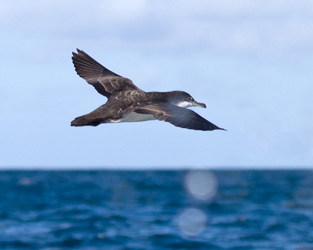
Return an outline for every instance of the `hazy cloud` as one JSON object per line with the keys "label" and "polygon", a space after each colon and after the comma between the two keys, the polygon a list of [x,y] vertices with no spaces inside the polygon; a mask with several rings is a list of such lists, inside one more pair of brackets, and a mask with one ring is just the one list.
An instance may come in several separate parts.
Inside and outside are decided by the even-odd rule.
{"label": "hazy cloud", "polygon": [[1,2],[1,24],[2,28],[14,29],[31,36],[34,31],[38,36],[49,36],[53,39],[58,39],[83,37],[84,39],[105,38],[108,44],[125,44],[125,40],[133,46],[153,46],[170,50],[177,50],[189,46],[221,51],[246,51],[251,53],[280,52],[287,50],[298,50],[305,46],[309,46],[313,41],[313,32],[307,32],[313,29],[313,2],[308,0],[296,1],[284,1],[280,0],[274,1],[251,1],[247,0],[233,1],[229,0],[213,1],[200,0],[196,1],[158,1],[136,0],[97,1],[87,2],[82,0],[30,1],[15,0]]}

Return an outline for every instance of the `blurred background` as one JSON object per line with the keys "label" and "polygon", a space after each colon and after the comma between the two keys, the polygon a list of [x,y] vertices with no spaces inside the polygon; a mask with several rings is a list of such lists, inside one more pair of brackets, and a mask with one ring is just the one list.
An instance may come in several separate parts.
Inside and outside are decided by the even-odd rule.
{"label": "blurred background", "polygon": [[[206,1],[202,0],[188,1],[158,1],[136,0],[95,1],[67,0],[44,1],[0,0],[0,81],[1,85],[0,98],[0,168],[127,168],[236,167],[245,168],[312,167],[313,161],[313,2],[309,0]],[[159,91],[182,90],[189,92],[196,100],[207,104],[207,109],[195,109],[199,114],[228,131],[201,132],[177,128],[167,123],[154,121],[139,123],[109,124],[96,127],[72,128],[69,123],[76,117],[88,113],[107,101],[82,79],[77,76],[71,61],[71,52],[77,48],[82,49],[112,71],[133,80],[136,85],[147,91]]]}

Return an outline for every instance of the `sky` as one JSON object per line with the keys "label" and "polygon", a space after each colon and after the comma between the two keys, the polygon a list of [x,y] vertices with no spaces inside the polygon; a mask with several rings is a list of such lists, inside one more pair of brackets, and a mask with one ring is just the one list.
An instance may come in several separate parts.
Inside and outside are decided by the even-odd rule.
{"label": "sky", "polygon": [[[313,2],[309,0],[237,0],[152,1],[144,0],[84,1],[80,0],[30,1],[14,0],[0,0],[0,106],[0,168],[59,168],[171,168],[192,167],[227,168],[231,167],[248,168],[313,167]],[[197,101],[206,103],[207,109],[193,108],[202,116],[227,131],[196,131],[178,128],[168,123],[157,121],[135,123],[105,124],[95,127],[71,127],[70,122],[76,117],[90,112],[106,102],[106,98],[100,95],[82,79],[77,76],[71,61],[71,53],[77,48],[82,49],[112,71],[129,78],[140,88],[147,91],[160,91],[183,90],[191,94]]]}

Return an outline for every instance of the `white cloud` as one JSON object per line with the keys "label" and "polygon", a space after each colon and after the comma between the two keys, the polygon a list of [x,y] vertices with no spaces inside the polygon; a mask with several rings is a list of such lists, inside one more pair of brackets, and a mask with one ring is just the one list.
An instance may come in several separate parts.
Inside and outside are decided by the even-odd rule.
{"label": "white cloud", "polygon": [[258,53],[263,53],[267,50],[271,53],[292,49],[296,50],[304,46],[310,46],[313,42],[313,2],[308,0],[292,1],[275,0],[277,1],[263,0],[253,1],[247,0],[231,1],[233,0],[207,1],[202,0],[194,1],[157,1],[135,0],[98,1],[88,2],[81,0],[31,1],[14,0],[1,3],[0,27],[25,33],[27,35],[50,36],[54,39],[77,39],[77,36],[83,36],[86,40],[103,39],[107,43],[142,47],[150,46],[168,50],[174,50],[189,47],[222,51],[244,51]]}
{"label": "white cloud", "polygon": [[82,28],[94,25],[100,27],[104,25],[108,26],[117,23],[127,22],[135,19],[143,13],[145,9],[145,0],[126,0],[104,1],[96,0],[92,2],[88,2],[81,0],[62,0],[51,1],[47,0],[39,1],[33,0],[27,1],[19,0],[9,1],[1,4],[1,26],[10,25],[15,28],[35,29],[44,30],[51,29],[68,30],[82,25]]}
{"label": "white cloud", "polygon": [[[292,16],[297,15],[308,14],[312,14],[313,10],[313,2],[309,0],[291,1],[293,0],[253,0],[255,1],[247,0],[239,0],[235,1],[231,0],[226,0],[216,1],[212,0],[192,1],[185,0],[180,2],[179,10],[194,16],[206,17],[208,15],[215,17],[220,17],[227,18],[247,16],[255,17],[257,18],[261,16],[269,17],[271,16],[275,17],[279,16],[283,16],[287,14]],[[173,0],[169,3],[174,6],[177,2]]]}

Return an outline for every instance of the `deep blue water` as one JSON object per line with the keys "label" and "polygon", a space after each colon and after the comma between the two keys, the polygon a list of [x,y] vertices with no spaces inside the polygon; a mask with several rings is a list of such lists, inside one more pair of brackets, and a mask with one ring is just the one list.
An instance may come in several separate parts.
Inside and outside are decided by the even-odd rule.
{"label": "deep blue water", "polygon": [[[200,180],[190,180],[191,173],[186,171],[0,171],[0,249],[79,249],[146,250],[195,249],[199,250],[216,249],[294,249],[298,250],[313,249],[313,171],[226,171],[200,172]],[[205,178],[208,176],[216,178],[211,179]]]}

